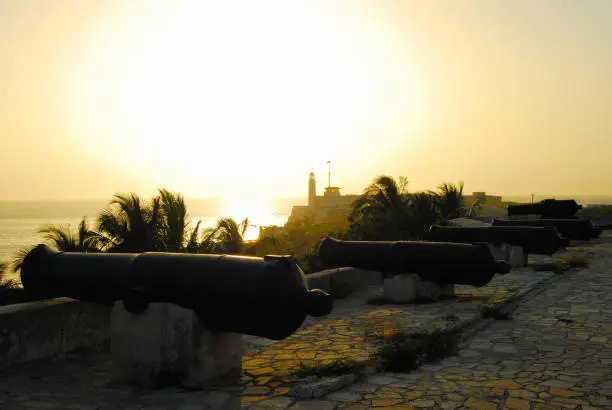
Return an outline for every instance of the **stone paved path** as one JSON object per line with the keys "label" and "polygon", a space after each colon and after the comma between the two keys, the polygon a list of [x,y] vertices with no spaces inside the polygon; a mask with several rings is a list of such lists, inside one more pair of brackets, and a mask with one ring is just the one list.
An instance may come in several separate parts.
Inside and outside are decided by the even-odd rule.
{"label": "stone paved path", "polygon": [[[604,386],[597,386],[598,396],[591,401],[590,390],[575,390],[581,386],[562,379],[576,377],[575,373],[583,374],[578,353],[593,359],[612,360],[607,351],[594,352],[585,348],[585,337],[604,337],[610,329],[610,312],[591,302],[604,303],[610,291],[606,273],[610,268],[612,241],[604,240],[602,244],[575,248],[571,252],[590,253],[597,261],[592,268],[579,273],[572,272],[560,277],[547,272],[535,272],[531,269],[517,270],[508,275],[500,276],[484,288],[456,287],[457,298],[424,305],[371,306],[364,303],[371,289],[339,303],[332,316],[322,319],[309,319],[298,333],[283,341],[277,342],[249,339],[251,348],[244,356],[242,380],[210,387],[209,391],[189,391],[168,388],[153,392],[138,392],[109,384],[111,361],[108,354],[76,356],[71,360],[38,362],[20,366],[0,377],[0,409],[145,409],[262,408],[315,408],[387,406],[394,408],[433,407],[444,402],[446,407],[488,408],[519,405],[540,400],[553,402],[556,394],[566,394],[565,401],[589,399],[591,404],[606,399]],[[449,314],[464,322],[479,316],[479,307],[484,303],[502,302],[515,295],[549,282],[550,289],[520,309],[514,321],[500,322],[478,334],[461,354],[423,372],[401,375],[382,374],[317,400],[297,401],[286,394],[297,383],[292,375],[300,364],[322,364],[338,359],[366,360],[374,348],[370,334],[388,329],[418,329],[447,326]],[[595,366],[587,361],[589,380],[597,379],[592,374],[604,367],[607,361]],[[549,386],[540,385],[551,379],[559,382]],[[607,339],[597,345],[609,350]],[[572,339],[568,334],[580,334],[582,339]],[[600,378],[612,381],[605,371]],[[563,347],[568,340],[572,349]],[[571,393],[559,393],[572,387]],[[579,370],[567,370],[568,365]]]}
{"label": "stone paved path", "polygon": [[597,255],[589,269],[568,273],[538,296],[524,302],[514,314],[513,320],[497,322],[468,341],[457,357],[448,358],[437,364],[426,366],[410,374],[380,374],[340,391],[329,394],[316,403],[308,402],[309,408],[349,408],[353,409],[377,407],[388,408],[493,409],[612,409],[612,243],[582,249]]}

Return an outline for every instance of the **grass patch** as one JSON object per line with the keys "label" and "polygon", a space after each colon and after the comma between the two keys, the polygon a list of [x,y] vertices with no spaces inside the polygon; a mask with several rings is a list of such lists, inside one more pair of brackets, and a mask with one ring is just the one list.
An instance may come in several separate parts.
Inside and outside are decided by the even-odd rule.
{"label": "grass patch", "polygon": [[409,372],[418,368],[425,363],[436,361],[440,359],[457,353],[457,349],[459,342],[459,336],[457,332],[449,329],[438,329],[431,331],[426,331],[414,333],[399,332],[388,335],[381,336],[382,346],[380,350],[374,354],[374,358],[380,365],[382,371],[401,372]]}
{"label": "grass patch", "polygon": [[294,374],[300,377],[308,377],[312,376],[323,377],[330,377],[348,374],[360,374],[364,372],[365,368],[365,363],[339,359],[327,364],[308,365],[300,362],[299,368]]}
{"label": "grass patch", "polygon": [[569,270],[569,266],[561,261],[557,261],[553,262],[544,262],[533,265],[534,269],[537,271],[546,271],[553,272],[557,274],[561,274]]}
{"label": "grass patch", "polygon": [[545,262],[534,264],[533,266],[536,271],[551,271],[557,274],[562,274],[573,268],[583,268],[588,267],[589,261],[587,257],[583,255],[571,255],[563,259],[549,262]]}
{"label": "grass patch", "polygon": [[[361,362],[339,359],[330,363],[309,365],[302,362],[293,375],[300,377],[330,377],[351,374],[355,374],[359,377],[365,375],[369,367],[382,372],[386,371],[402,373],[407,373],[419,368],[423,364],[437,361],[443,358],[457,354],[458,347],[460,340],[460,334],[456,331],[448,328],[412,333],[403,331],[397,332],[386,332],[375,335],[380,347],[367,362]],[[447,315],[448,321],[458,320],[455,315]]]}
{"label": "grass patch", "polygon": [[571,268],[584,268],[588,267],[589,263],[589,262],[588,258],[583,255],[572,255],[567,258],[565,262]]}
{"label": "grass patch", "polygon": [[485,305],[480,308],[480,313],[483,318],[491,318],[495,320],[512,320],[512,314],[508,310],[498,306]]}

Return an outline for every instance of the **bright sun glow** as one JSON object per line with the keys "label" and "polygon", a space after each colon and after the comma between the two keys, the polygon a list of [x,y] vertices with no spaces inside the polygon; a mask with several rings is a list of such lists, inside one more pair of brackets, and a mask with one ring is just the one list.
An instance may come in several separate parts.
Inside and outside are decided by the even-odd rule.
{"label": "bright sun glow", "polygon": [[[248,182],[254,171],[266,178],[284,167],[309,172],[314,162],[355,155],[351,150],[363,151],[364,138],[373,138],[372,122],[391,124],[388,116],[400,111],[402,119],[406,117],[405,96],[414,91],[414,80],[382,85],[373,81],[394,81],[380,69],[392,61],[405,80],[411,77],[395,59],[353,32],[338,25],[338,21],[306,3],[290,2],[208,2],[192,1],[166,5],[148,13],[127,12],[101,34],[78,79],[80,116],[85,132],[105,155],[127,168],[150,170],[150,178],[160,182],[195,187],[205,178],[216,181],[216,190],[223,192],[240,184],[244,195],[257,195],[260,187]],[[382,133],[375,138],[391,138],[398,134]],[[398,95],[392,97],[388,88]]]}
{"label": "bright sun glow", "polygon": [[235,200],[224,203],[222,210],[222,215],[233,218],[237,223],[241,223],[245,218],[249,218],[249,227],[245,234],[245,240],[251,240],[257,239],[259,232],[259,228],[263,226],[276,225],[283,225],[285,220],[272,214],[272,210],[268,202],[261,200],[252,199],[254,200]]}

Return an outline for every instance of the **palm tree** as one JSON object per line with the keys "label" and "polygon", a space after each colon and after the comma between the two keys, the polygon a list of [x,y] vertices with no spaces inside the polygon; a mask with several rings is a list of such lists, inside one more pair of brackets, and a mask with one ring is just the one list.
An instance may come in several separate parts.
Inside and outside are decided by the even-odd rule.
{"label": "palm tree", "polygon": [[59,251],[68,252],[100,252],[93,240],[93,234],[91,230],[89,230],[86,218],[84,217],[79,224],[76,234],[72,232],[69,226],[56,225],[50,225],[42,228],[38,232],[43,234],[46,241]]}
{"label": "palm tree", "polygon": [[391,240],[400,238],[406,226],[406,220],[407,212],[405,199],[401,193],[397,183],[391,176],[378,176],[355,201],[349,219],[351,223],[351,236],[371,240],[382,239]]}
{"label": "palm tree", "polygon": [[0,288],[4,287],[5,279],[5,274],[7,270],[7,266],[5,263],[1,263],[0,261]]}
{"label": "palm tree", "polygon": [[449,183],[443,183],[438,188],[438,192],[436,193],[438,201],[438,206],[441,218],[446,221],[464,216],[466,212],[465,204],[463,194],[464,183],[461,180],[458,185],[456,185]]}
{"label": "palm tree", "polygon": [[475,198],[477,199],[473,200],[467,208],[465,216],[469,217],[473,217],[478,215],[482,211],[483,207],[483,200],[480,198]]}
{"label": "palm tree", "polygon": [[417,239],[423,239],[426,235],[432,225],[436,224],[439,216],[437,206],[436,196],[430,193],[424,192],[419,192],[411,195],[408,201],[409,223],[409,230],[412,238]]}
{"label": "palm tree", "polygon": [[218,219],[216,226],[209,235],[203,242],[203,243],[207,241],[214,243],[212,248],[215,253],[234,254],[243,254],[246,248],[246,243],[244,237],[246,232],[250,225],[247,217],[239,224],[231,218],[226,217]]}
{"label": "palm tree", "polygon": [[132,193],[128,195],[116,194],[111,201],[108,208],[104,209],[98,218],[97,229],[92,240],[96,242],[99,248],[112,252],[140,252],[162,250],[160,232],[161,227],[160,214],[160,203],[159,198],[155,198],[151,204],[143,204],[138,195]]}
{"label": "palm tree", "polygon": [[[85,216],[79,224],[76,232],[72,231],[69,226],[59,225],[50,225],[40,228],[38,232],[43,234],[46,243],[57,250],[64,252],[100,252],[96,238],[96,234],[89,229]],[[24,259],[35,246],[22,249],[18,252],[11,265],[12,270],[16,272],[20,270]]]}
{"label": "palm tree", "polygon": [[112,252],[126,252],[137,253],[150,251],[205,253],[211,253],[214,246],[213,230],[209,229],[200,233],[201,221],[197,222],[194,228],[190,229],[185,201],[182,195],[178,193],[174,193],[162,188],[158,195],[146,204],[134,193],[127,195],[115,195],[108,208],[103,211],[98,219],[98,225],[94,240],[100,248]]}
{"label": "palm tree", "polygon": [[5,277],[7,272],[8,272],[8,265],[4,263],[0,263],[0,290],[7,289],[14,289],[20,287],[20,283],[18,280],[14,279],[8,279]]}
{"label": "palm tree", "polygon": [[168,252],[179,252],[184,250],[185,246],[194,246],[191,242],[196,240],[199,228],[199,222],[191,233],[190,238],[186,241],[187,229],[187,225],[186,220],[187,216],[187,212],[184,200],[182,194],[174,194],[164,189],[160,189],[159,192],[160,209],[161,213],[160,225],[161,237],[163,244],[164,250]]}

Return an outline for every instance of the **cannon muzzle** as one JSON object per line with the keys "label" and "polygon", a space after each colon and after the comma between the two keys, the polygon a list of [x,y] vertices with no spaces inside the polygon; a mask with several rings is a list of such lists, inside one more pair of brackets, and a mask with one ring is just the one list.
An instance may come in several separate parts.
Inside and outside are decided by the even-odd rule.
{"label": "cannon muzzle", "polygon": [[413,241],[386,242],[382,241],[342,241],[327,237],[321,243],[319,247],[319,255],[324,265],[328,267],[352,267],[377,271],[390,274],[409,272],[416,273],[425,279],[430,281],[469,285],[478,287],[487,285],[496,273],[502,274],[510,272],[510,265],[504,261],[496,261],[487,243],[478,243],[472,244]]}
{"label": "cannon muzzle", "polygon": [[308,290],[303,273],[294,258],[282,256],[267,256],[263,258],[223,255],[212,255],[165,253],[120,254],[56,252],[44,245],[39,245],[26,256],[21,271],[21,278],[25,289],[33,295],[43,298],[68,297],[111,306],[121,299],[129,311],[137,313],[146,309],[149,303],[159,302],[172,303],[196,312],[202,323],[211,330],[252,335],[278,340],[288,337],[300,327],[307,316],[324,316],[331,312],[333,303],[331,296],[320,290]]}

